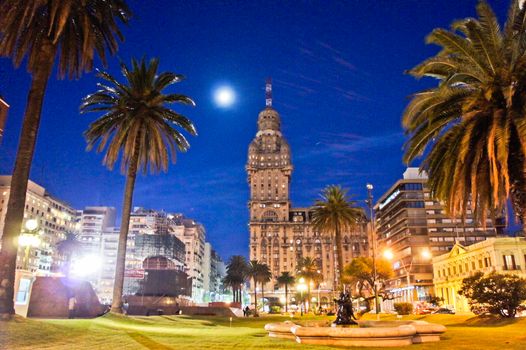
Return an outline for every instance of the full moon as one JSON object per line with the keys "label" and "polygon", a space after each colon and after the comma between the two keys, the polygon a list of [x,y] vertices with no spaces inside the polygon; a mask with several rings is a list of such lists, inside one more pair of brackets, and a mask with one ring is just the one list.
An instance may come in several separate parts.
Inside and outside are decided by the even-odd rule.
{"label": "full moon", "polygon": [[214,95],[214,99],[218,106],[223,107],[228,107],[232,105],[234,103],[235,99],[235,94],[233,90],[229,87],[227,86],[222,86],[224,87],[220,87],[215,91]]}

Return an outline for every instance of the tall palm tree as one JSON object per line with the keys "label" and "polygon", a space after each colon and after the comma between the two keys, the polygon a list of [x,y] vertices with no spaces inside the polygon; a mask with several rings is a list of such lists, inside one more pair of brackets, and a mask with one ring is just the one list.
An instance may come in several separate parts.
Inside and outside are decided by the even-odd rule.
{"label": "tall palm tree", "polygon": [[78,238],[77,234],[70,232],[66,232],[65,239],[59,241],[56,245],[57,252],[65,259],[64,264],[63,271],[66,277],[69,278],[71,270],[71,261],[73,253],[79,248],[81,244]]}
{"label": "tall palm tree", "polygon": [[272,279],[272,274],[269,266],[265,263],[260,263],[258,279],[261,284],[262,288],[261,290],[262,298],[262,303],[263,309],[265,304],[264,299],[264,292],[265,284],[271,281]]}
{"label": "tall palm tree", "polygon": [[243,256],[238,255],[230,256],[227,266],[227,273],[225,277],[226,284],[232,288],[233,294],[233,301],[238,303],[242,303],[242,287],[247,277],[247,272],[248,268],[246,260]]}
{"label": "tall palm tree", "polygon": [[126,180],[116,266],[114,290],[111,311],[117,313],[122,313],[122,293],[125,267],[126,245],[134,188],[137,172],[147,173],[148,169],[154,173],[160,170],[167,171],[170,160],[175,164],[177,151],[186,152],[190,145],[179,129],[183,129],[191,135],[196,135],[196,129],[189,119],[171,109],[168,104],[177,103],[194,106],[193,99],[180,94],[164,93],[165,88],[182,80],[182,76],[169,72],[157,73],[159,61],[156,57],[148,62],[143,58],[140,62],[132,58],[131,71],[125,64],[121,64],[123,77],[127,80],[123,84],[106,72],[99,72],[98,77],[104,79],[108,85],[100,84],[98,91],[84,98],[80,108],[82,113],[103,111],[104,115],[90,125],[85,134],[89,150],[96,148],[99,153],[106,149],[103,163],[111,170],[122,154],[121,171],[126,174]]}
{"label": "tall palm tree", "polygon": [[259,280],[261,272],[261,264],[256,260],[251,260],[248,264],[247,275],[250,279],[251,277],[253,281],[254,295],[254,316],[258,316],[257,292],[257,284]]}
{"label": "tall palm tree", "polygon": [[421,167],[429,174],[429,186],[434,196],[445,202],[451,215],[465,217],[470,202],[476,218],[485,223],[487,214],[499,215],[505,210],[507,199],[511,199],[512,208],[522,222],[526,224],[526,178],[524,170],[526,163],[526,7],[520,5],[521,1],[514,0],[511,4],[506,22],[502,30],[490,6],[484,1],[479,2],[477,9],[478,18],[469,18],[453,22],[451,29],[435,29],[427,38],[427,42],[440,46],[442,50],[408,72],[416,78],[430,77],[438,79],[438,86],[415,94],[404,112],[402,123],[410,137],[405,146],[404,160],[408,163],[425,154]]}
{"label": "tall palm tree", "polygon": [[294,283],[295,279],[295,277],[291,275],[288,271],[284,271],[286,272],[282,272],[282,273],[277,279],[278,284],[284,286],[285,290],[285,312],[288,312],[288,286]]}
{"label": "tall palm tree", "polygon": [[237,301],[237,293],[239,286],[239,282],[233,274],[227,272],[222,281],[223,285],[232,289],[233,302],[236,303]]}
{"label": "tall palm tree", "polygon": [[363,209],[356,206],[356,201],[351,200],[347,194],[349,190],[343,189],[337,185],[331,185],[323,189],[320,195],[321,198],[315,201],[311,216],[311,220],[314,228],[321,232],[326,232],[332,235],[336,248],[337,262],[339,274],[334,271],[334,290],[341,284],[343,274],[343,260],[342,239],[341,235],[343,230],[351,229],[363,219],[365,215]]}
{"label": "tall palm tree", "polygon": [[28,180],[39,126],[42,107],[47,84],[56,60],[58,62],[58,77],[78,77],[84,72],[92,69],[95,52],[105,65],[107,52],[112,55],[118,50],[118,39],[124,40],[118,26],[118,21],[126,23],[131,14],[123,0],[2,0],[0,4],[0,56],[11,57],[16,67],[26,60],[31,77],[31,81],[14,168],[11,180],[10,191],[2,239],[2,248],[0,260],[0,316],[4,318],[14,314],[13,300],[17,247],[16,237],[20,234],[23,219]]}

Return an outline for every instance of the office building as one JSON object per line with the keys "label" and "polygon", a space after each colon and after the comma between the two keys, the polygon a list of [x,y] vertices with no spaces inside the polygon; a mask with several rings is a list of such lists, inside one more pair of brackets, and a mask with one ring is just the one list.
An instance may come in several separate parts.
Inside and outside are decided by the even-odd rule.
{"label": "office building", "polygon": [[482,241],[495,236],[502,227],[495,227],[491,220],[487,220],[486,227],[475,222],[469,208],[465,220],[457,219],[448,216],[443,205],[431,196],[427,183],[427,174],[419,172],[419,168],[409,168],[403,173],[403,178],[399,180],[383,195],[379,199],[374,208],[376,217],[375,227],[379,245],[378,255],[387,250],[391,251],[395,277],[388,282],[386,287],[389,292],[400,301],[413,301],[424,300],[433,293],[433,271],[431,261],[432,256],[440,255],[450,251],[457,241],[463,245],[468,245]]}

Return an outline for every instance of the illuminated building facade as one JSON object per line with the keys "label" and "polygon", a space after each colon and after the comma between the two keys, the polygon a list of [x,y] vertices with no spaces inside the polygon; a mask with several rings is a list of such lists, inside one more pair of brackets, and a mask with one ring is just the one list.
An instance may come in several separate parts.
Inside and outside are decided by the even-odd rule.
{"label": "illuminated building facade", "polygon": [[465,220],[451,218],[446,213],[444,208],[438,201],[431,197],[427,184],[427,174],[420,173],[418,168],[409,168],[403,173],[403,178],[397,181],[378,201],[375,206],[376,230],[380,248],[379,253],[387,249],[393,253],[394,278],[388,281],[387,288],[400,301],[412,301],[425,300],[433,291],[433,272],[431,257],[449,252],[457,242],[463,245],[469,245],[497,236],[498,231],[493,225],[492,221],[488,219],[485,228],[475,222],[469,209]]}
{"label": "illuminated building facade", "polygon": [[493,272],[511,274],[526,278],[526,239],[523,237],[500,237],[488,239],[468,246],[457,243],[449,253],[436,256],[433,260],[433,280],[436,295],[443,299],[443,305],[457,312],[470,312],[467,298],[458,294],[462,284],[463,279],[473,275],[476,271],[488,274]]}
{"label": "illuminated building facade", "polygon": [[[250,233],[249,250],[250,259],[268,264],[272,273],[273,280],[265,285],[265,295],[284,295],[284,290],[276,284],[275,278],[285,271],[296,274],[297,264],[304,257],[314,258],[317,263],[320,272],[325,278],[320,288],[327,292],[334,288],[334,276],[338,276],[335,255],[335,244],[330,235],[313,229],[311,222],[311,212],[309,208],[293,208],[290,199],[290,185],[293,168],[290,147],[281,131],[281,119],[277,111],[272,107],[271,88],[270,81],[266,87],[267,94],[266,107],[258,114],[258,132],[249,147],[246,168],[250,193],[249,206],[249,229]],[[368,249],[368,242],[365,226],[360,225],[351,231],[343,232],[343,260],[346,265],[355,257],[367,255]]]}
{"label": "illuminated building facade", "polygon": [[[31,247],[26,262],[26,252],[25,247],[19,246],[19,250],[17,260],[17,269],[25,269],[35,273],[44,275],[59,271],[62,263],[56,248],[57,243],[66,238],[66,232],[76,232],[78,228],[76,217],[76,211],[70,206],[64,202],[52,196],[41,186],[30,180],[28,183],[24,216],[24,222],[30,219],[37,219],[38,225],[40,244],[36,247]],[[9,197],[11,176],[0,176],[0,236],[2,235],[5,222],[5,218]]]}

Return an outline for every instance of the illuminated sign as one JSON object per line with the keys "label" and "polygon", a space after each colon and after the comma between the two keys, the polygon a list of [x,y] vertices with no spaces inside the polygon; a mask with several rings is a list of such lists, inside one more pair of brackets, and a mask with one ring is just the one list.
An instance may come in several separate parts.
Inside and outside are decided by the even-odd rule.
{"label": "illuminated sign", "polygon": [[398,189],[392,193],[386,200],[379,205],[379,209],[381,210],[381,209],[392,201],[400,194],[400,190]]}

